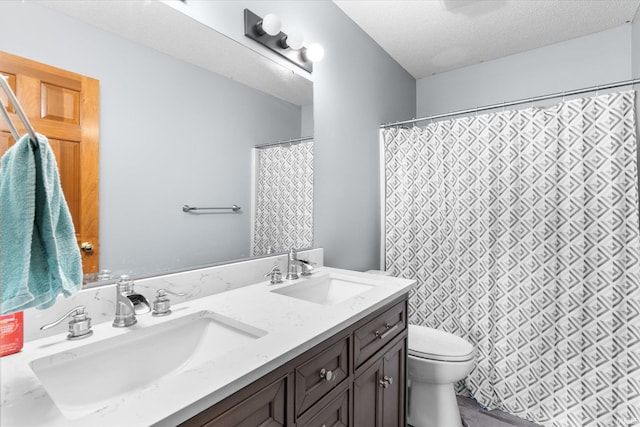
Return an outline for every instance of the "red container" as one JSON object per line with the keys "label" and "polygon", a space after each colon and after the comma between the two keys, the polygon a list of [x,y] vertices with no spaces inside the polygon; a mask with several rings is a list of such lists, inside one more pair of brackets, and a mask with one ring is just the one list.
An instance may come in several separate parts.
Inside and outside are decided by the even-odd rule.
{"label": "red container", "polygon": [[0,357],[19,352],[22,349],[24,337],[23,332],[23,311],[0,316]]}

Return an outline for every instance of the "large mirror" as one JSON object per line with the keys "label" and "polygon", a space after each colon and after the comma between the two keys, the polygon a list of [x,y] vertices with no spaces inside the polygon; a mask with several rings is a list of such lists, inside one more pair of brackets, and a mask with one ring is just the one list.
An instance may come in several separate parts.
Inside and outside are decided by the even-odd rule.
{"label": "large mirror", "polygon": [[[251,257],[253,187],[255,146],[298,138],[313,134],[312,84],[310,77],[267,57],[187,16],[176,8],[163,2],[50,1],[14,4],[9,12],[14,19],[10,25],[18,29],[36,21],[44,24],[38,31],[48,35],[48,45],[16,41],[16,54],[90,76],[100,81],[100,270],[109,269],[114,277],[125,274],[142,277]],[[240,206],[240,210],[183,211],[183,205],[202,207],[223,207]],[[238,4],[237,26],[242,26],[242,9]]]}

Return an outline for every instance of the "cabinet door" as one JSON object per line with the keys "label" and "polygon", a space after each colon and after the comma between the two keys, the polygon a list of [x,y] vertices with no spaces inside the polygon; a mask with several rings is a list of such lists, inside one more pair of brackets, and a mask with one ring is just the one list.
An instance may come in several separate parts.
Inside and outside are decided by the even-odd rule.
{"label": "cabinet door", "polygon": [[298,420],[298,427],[347,427],[350,425],[349,420],[350,388],[346,388],[344,392],[324,406],[316,410],[311,410]]}
{"label": "cabinet door", "polygon": [[382,426],[386,427],[401,426],[405,426],[405,402],[406,394],[405,385],[406,341],[402,340],[385,353],[383,357],[383,375],[380,381],[382,388]]}
{"label": "cabinet door", "polygon": [[381,351],[379,355],[374,356],[373,361],[367,363],[356,377],[354,384],[354,427],[400,427],[405,425],[405,405],[406,337]]}
{"label": "cabinet door", "polygon": [[380,422],[382,410],[382,388],[379,383],[383,376],[383,358],[377,358],[372,364],[358,375],[354,382],[354,427],[376,427],[380,426]]}

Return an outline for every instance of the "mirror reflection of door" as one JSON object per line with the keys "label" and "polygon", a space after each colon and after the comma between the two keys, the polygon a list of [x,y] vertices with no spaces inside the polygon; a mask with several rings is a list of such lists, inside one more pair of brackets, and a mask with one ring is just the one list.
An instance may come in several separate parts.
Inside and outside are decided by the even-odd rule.
{"label": "mirror reflection of door", "polygon": [[[85,275],[97,272],[99,255],[98,225],[99,139],[99,81],[91,78],[6,53],[0,51],[0,74],[9,77],[8,81],[35,130],[47,137],[58,164],[62,188],[73,219],[78,245],[82,248],[83,270]],[[0,117],[0,157],[14,142],[6,123]],[[21,134],[26,133],[22,123],[9,104],[10,118]],[[0,98],[4,105],[9,105],[4,93],[0,89]]]}
{"label": "mirror reflection of door", "polygon": [[255,173],[252,239],[252,255],[256,256],[279,252],[285,252],[292,248],[298,249],[311,247],[313,243],[313,140],[309,138],[302,138],[295,143],[271,144],[256,147],[254,154]]}

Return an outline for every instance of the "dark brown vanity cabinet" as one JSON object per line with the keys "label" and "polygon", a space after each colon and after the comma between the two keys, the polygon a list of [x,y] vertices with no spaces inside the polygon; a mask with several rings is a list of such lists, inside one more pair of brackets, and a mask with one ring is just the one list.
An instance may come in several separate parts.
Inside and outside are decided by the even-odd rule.
{"label": "dark brown vanity cabinet", "polygon": [[183,426],[259,427],[274,426],[325,427],[351,426],[356,427],[398,427],[406,425],[405,397],[407,340],[407,300],[405,295],[374,312],[253,383],[185,422]]}

